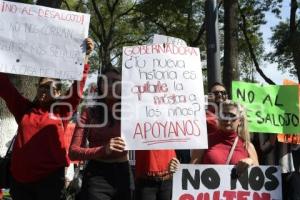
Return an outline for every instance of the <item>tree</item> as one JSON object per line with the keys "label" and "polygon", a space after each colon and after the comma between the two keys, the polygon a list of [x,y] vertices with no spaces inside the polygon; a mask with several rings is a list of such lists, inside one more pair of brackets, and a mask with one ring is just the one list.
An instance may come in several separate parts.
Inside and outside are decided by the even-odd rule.
{"label": "tree", "polygon": [[299,7],[296,0],[291,0],[290,6],[290,17],[289,21],[280,22],[277,26],[272,29],[273,35],[271,38],[271,43],[275,46],[275,51],[268,54],[267,57],[268,60],[274,63],[278,63],[278,69],[284,71],[288,71],[292,75],[298,78],[300,83],[300,44],[299,46],[300,38],[300,22],[296,12]]}
{"label": "tree", "polygon": [[145,27],[147,27],[148,34],[159,33],[180,38],[186,41],[189,46],[205,48],[204,38],[202,37],[205,29],[204,22],[204,2],[200,0],[185,0],[179,1],[173,0],[167,1],[159,0],[155,1],[147,0],[143,0],[137,5],[138,18],[136,19],[136,23],[143,23]]}
{"label": "tree", "polygon": [[107,1],[95,0],[91,0],[87,2],[80,1],[72,5],[66,1],[63,2],[69,10],[73,10],[91,13],[90,30],[90,35],[95,42],[96,46],[95,50],[97,53],[90,58],[90,62],[92,63],[93,69],[98,71],[98,76],[104,68],[111,67],[116,67],[120,68],[121,66],[122,47],[143,44],[149,39],[143,31],[147,28],[133,22],[136,17],[136,13],[135,11],[137,3],[136,1],[106,0]]}
{"label": "tree", "polygon": [[265,1],[251,0],[238,0],[238,23],[239,27],[238,54],[240,74],[242,79],[250,80],[255,82],[255,77],[254,79],[253,73],[257,72],[267,83],[271,84],[275,84],[272,80],[265,75],[260,65],[263,58],[263,51],[264,53],[262,34],[259,30],[260,26],[266,23],[265,18],[265,13],[270,11],[278,17],[280,13],[280,9],[282,0],[277,0],[273,1],[269,0]]}

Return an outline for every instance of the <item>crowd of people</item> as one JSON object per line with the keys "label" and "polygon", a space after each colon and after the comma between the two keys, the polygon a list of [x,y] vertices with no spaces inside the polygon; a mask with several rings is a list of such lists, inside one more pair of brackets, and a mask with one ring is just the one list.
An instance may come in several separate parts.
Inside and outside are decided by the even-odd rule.
{"label": "crowd of people", "polygon": [[[5,74],[0,73],[0,95],[15,118],[18,124],[18,129],[13,148],[11,166],[12,180],[10,188],[10,194],[14,200],[57,200],[65,198],[65,169],[69,164],[71,160],[85,161],[81,191],[76,197],[77,199],[90,200],[172,200],[172,178],[181,163],[202,164],[222,164],[235,165],[237,177],[250,166],[262,164],[267,165],[281,165],[282,171],[283,200],[300,200],[300,194],[297,188],[300,183],[299,165],[300,159],[300,150],[299,145],[292,145],[278,142],[275,135],[269,134],[250,134],[247,127],[246,108],[228,99],[227,91],[221,83],[215,83],[209,90],[208,98],[209,102],[206,112],[208,140],[208,149],[194,149],[190,151],[183,151],[171,149],[165,150],[140,150],[135,152],[135,167],[130,166],[128,153],[125,149],[126,144],[121,137],[120,109],[121,83],[120,73],[115,69],[107,68],[102,77],[98,82],[98,95],[104,98],[98,98],[94,105],[84,108],[76,125],[71,144],[68,152],[64,140],[64,132],[69,121],[60,118],[72,115],[80,102],[82,93],[89,67],[86,60],[82,81],[72,83],[72,95],[62,100],[58,98],[61,94],[61,83],[57,80],[50,78],[40,78],[38,85],[36,98],[31,102],[22,96],[14,87]],[[50,107],[58,101],[66,102],[72,105],[72,110],[60,103],[51,114]],[[87,38],[87,57],[93,49],[93,42]],[[54,113],[55,118],[49,116]]]}

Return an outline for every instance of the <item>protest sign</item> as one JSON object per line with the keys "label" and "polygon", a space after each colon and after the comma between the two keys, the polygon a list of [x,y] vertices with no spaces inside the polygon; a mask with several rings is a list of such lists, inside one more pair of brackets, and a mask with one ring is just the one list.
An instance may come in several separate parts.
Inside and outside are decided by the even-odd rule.
{"label": "protest sign", "polygon": [[33,76],[47,77],[64,79],[81,80],[84,62],[85,48],[85,44],[84,40],[88,35],[88,28],[90,19],[90,15],[81,13],[61,10],[40,6],[18,3],[4,1],[0,1],[0,72]]}
{"label": "protest sign", "polygon": [[152,44],[154,45],[135,46],[123,48],[122,72],[122,118],[121,133],[126,143],[128,149],[132,150],[145,149],[180,149],[207,148],[207,136],[202,75],[199,49],[190,47],[177,46],[170,44]]}
{"label": "protest sign", "polygon": [[172,200],[282,200],[281,173],[279,166],[259,166],[251,167],[239,176],[236,176],[234,166],[232,165],[193,165],[183,164],[174,175],[173,180],[173,189]]}
{"label": "protest sign", "polygon": [[169,36],[162,35],[156,34],[154,34],[153,43],[154,44],[162,44],[164,43],[169,44],[173,44],[177,46],[187,46],[186,42],[183,40],[182,39]]}
{"label": "protest sign", "polygon": [[[300,144],[300,133],[294,134],[286,134],[282,133],[284,134],[279,134],[278,133],[277,138],[279,142],[287,143]],[[300,85],[299,85],[295,82],[290,80],[286,80],[286,78],[283,82],[284,85],[298,85],[298,90],[299,106],[300,104]]]}
{"label": "protest sign", "polygon": [[249,125],[249,131],[254,132],[277,133],[286,133],[291,134],[300,132],[299,116],[298,93],[298,86],[288,86],[266,85],[261,85],[252,83],[238,82],[234,81],[232,85],[232,100],[242,103],[247,110],[247,117]]}

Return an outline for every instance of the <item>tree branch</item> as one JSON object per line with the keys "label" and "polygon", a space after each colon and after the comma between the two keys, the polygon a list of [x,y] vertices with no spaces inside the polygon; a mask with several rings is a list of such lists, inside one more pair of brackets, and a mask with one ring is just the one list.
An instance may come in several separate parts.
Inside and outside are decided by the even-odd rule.
{"label": "tree branch", "polygon": [[246,19],[246,18],[241,9],[239,4],[239,11],[242,18],[242,26],[239,27],[241,28],[247,44],[251,57],[255,65],[255,67],[257,71],[266,82],[273,85],[277,85],[271,79],[267,77],[259,66],[258,62],[255,55],[254,50],[247,34]]}
{"label": "tree branch", "polygon": [[[196,38],[195,38],[190,45],[192,46],[196,46],[198,45],[200,40],[204,33],[206,29],[205,30],[206,26],[206,17],[204,17],[203,22],[199,30]],[[218,10],[219,10],[223,2],[224,1],[220,0],[218,6]]]}
{"label": "tree branch", "polygon": [[92,31],[97,37],[99,41],[103,44],[103,42],[104,42],[102,37],[100,33],[99,35],[99,31],[97,31],[95,26],[91,23],[90,22],[90,26]]}
{"label": "tree branch", "polygon": [[116,16],[116,19],[118,19],[126,15],[132,11],[132,9],[133,11],[136,5],[136,0],[133,5],[131,6],[133,7],[131,7],[124,12],[119,14],[119,15]]}
{"label": "tree branch", "polygon": [[290,33],[294,33],[297,29],[296,20],[296,12],[298,7],[297,0],[291,0],[291,4],[290,17]]}
{"label": "tree branch", "polygon": [[102,40],[103,42],[106,34],[104,23],[104,21],[99,9],[98,8],[96,3],[95,0],[92,0],[92,4],[96,15],[100,24],[100,27],[102,31],[102,36],[103,36]]}
{"label": "tree branch", "polygon": [[66,6],[68,10],[72,10],[71,9],[67,1],[68,0],[63,0],[63,2]]}
{"label": "tree branch", "polygon": [[195,37],[195,41],[194,39],[190,45],[192,46],[196,46],[198,45],[200,40],[202,36],[205,31],[206,22],[206,18],[202,19],[204,20],[199,30],[196,39]]}

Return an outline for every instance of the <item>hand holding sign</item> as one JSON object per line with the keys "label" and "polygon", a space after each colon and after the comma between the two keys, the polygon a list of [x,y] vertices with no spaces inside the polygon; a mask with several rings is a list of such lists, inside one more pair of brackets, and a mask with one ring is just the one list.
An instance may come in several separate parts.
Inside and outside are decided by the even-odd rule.
{"label": "hand holding sign", "polygon": [[180,166],[180,164],[179,160],[175,157],[171,159],[169,165],[169,171],[173,173],[177,171]]}
{"label": "hand holding sign", "polygon": [[80,46],[84,40],[88,35],[88,28],[90,19],[90,15],[82,13],[73,12],[33,5],[12,2],[0,1],[0,18],[6,20],[2,20],[0,34],[0,72],[45,77],[74,80],[80,80],[82,76],[83,61],[85,55]]}
{"label": "hand holding sign", "polygon": [[109,142],[105,147],[105,151],[107,155],[109,155],[114,152],[123,152],[125,148],[125,144],[124,140],[120,137],[113,137],[115,138],[111,138]]}
{"label": "hand holding sign", "polygon": [[86,47],[87,45],[86,50],[86,55],[89,56],[94,49],[94,43],[92,39],[91,38],[87,38],[86,41]]}

